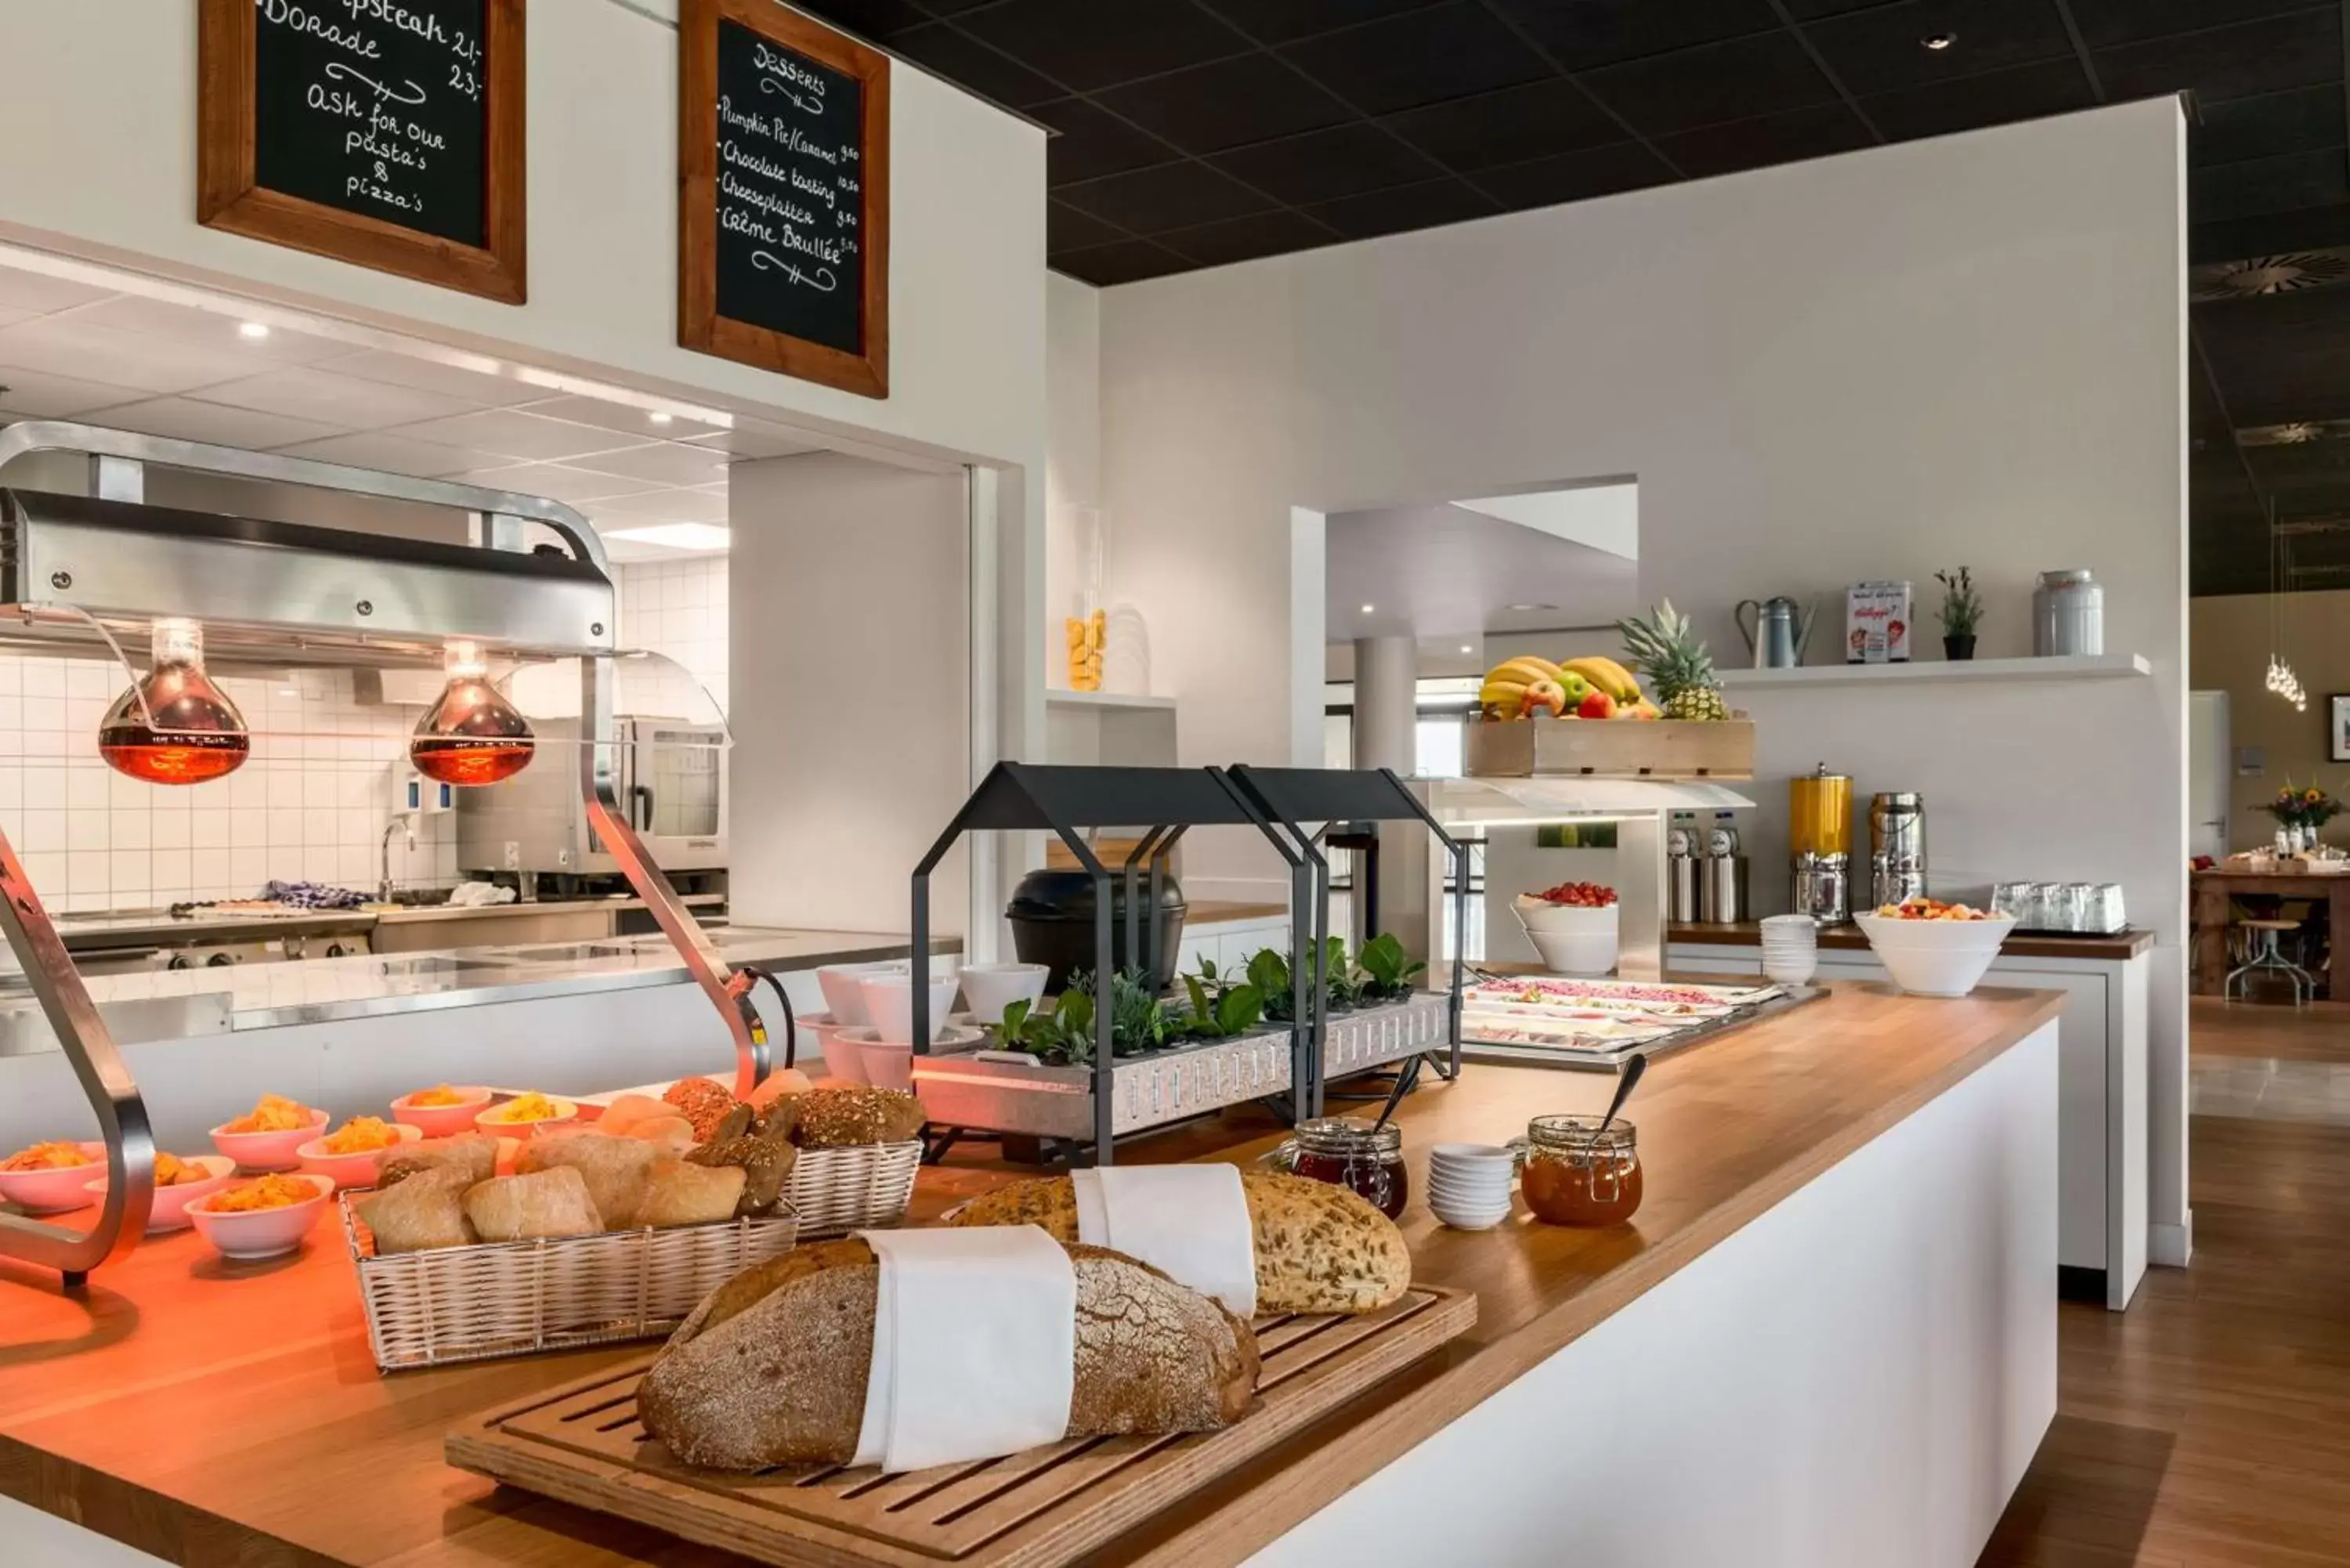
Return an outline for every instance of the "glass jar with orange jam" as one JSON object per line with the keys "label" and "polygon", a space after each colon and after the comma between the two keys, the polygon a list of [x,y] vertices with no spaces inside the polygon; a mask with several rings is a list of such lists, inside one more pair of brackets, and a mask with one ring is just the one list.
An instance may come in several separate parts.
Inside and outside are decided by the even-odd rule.
{"label": "glass jar with orange jam", "polygon": [[1535,1218],[1552,1224],[1583,1227],[1605,1227],[1629,1220],[1638,1208],[1643,1195],[1643,1181],[1634,1124],[1618,1119],[1602,1130],[1596,1116],[1548,1116],[1533,1118],[1524,1139],[1513,1141],[1523,1161],[1521,1190]]}

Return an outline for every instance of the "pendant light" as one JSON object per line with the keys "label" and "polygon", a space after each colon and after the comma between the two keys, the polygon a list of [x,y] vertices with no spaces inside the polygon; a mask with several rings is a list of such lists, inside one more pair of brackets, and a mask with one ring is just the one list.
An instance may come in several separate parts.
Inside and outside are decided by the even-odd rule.
{"label": "pendant light", "polygon": [[118,772],[137,779],[163,784],[194,784],[222,777],[239,768],[249,755],[250,737],[239,711],[203,670],[202,626],[193,619],[165,618],[152,623],[151,668],[145,677],[121,693],[101,720],[98,741],[100,756]]}
{"label": "pendant light", "polygon": [[467,639],[448,643],[443,655],[448,680],[439,700],[414,730],[408,752],[417,771],[436,781],[460,786],[489,785],[515,775],[532,761],[536,745],[527,722],[488,681],[486,662],[477,644]]}

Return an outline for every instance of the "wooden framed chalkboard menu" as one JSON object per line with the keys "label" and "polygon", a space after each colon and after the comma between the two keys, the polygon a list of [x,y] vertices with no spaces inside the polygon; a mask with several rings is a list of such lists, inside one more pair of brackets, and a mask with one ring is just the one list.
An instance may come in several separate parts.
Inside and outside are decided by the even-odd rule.
{"label": "wooden framed chalkboard menu", "polygon": [[683,346],[871,397],[888,395],[889,60],[885,56],[772,0],[683,0],[681,8],[681,342]]}
{"label": "wooden framed chalkboard menu", "polygon": [[199,218],[206,225],[518,305],[525,298],[525,0],[200,0]]}

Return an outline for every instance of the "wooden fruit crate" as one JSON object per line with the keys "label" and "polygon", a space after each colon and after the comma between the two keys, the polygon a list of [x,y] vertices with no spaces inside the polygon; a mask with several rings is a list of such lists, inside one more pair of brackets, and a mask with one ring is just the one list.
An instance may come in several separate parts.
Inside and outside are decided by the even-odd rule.
{"label": "wooden fruit crate", "polygon": [[1589,776],[1684,780],[1742,780],[1753,777],[1755,737],[1752,722],[1742,719],[1714,722],[1537,719],[1513,721],[1474,720],[1466,726],[1465,774],[1471,777]]}

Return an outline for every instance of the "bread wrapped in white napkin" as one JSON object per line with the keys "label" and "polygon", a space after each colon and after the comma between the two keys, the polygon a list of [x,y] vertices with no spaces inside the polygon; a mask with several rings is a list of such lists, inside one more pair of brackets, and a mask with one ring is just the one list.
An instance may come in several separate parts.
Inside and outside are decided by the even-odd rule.
{"label": "bread wrapped in white napkin", "polygon": [[1256,1314],[1257,1281],[1253,1225],[1239,1169],[1227,1165],[1212,1164],[1079,1169],[1071,1174],[1081,1243],[1112,1249],[1151,1265],[1173,1279],[1216,1299],[1244,1323]]}

